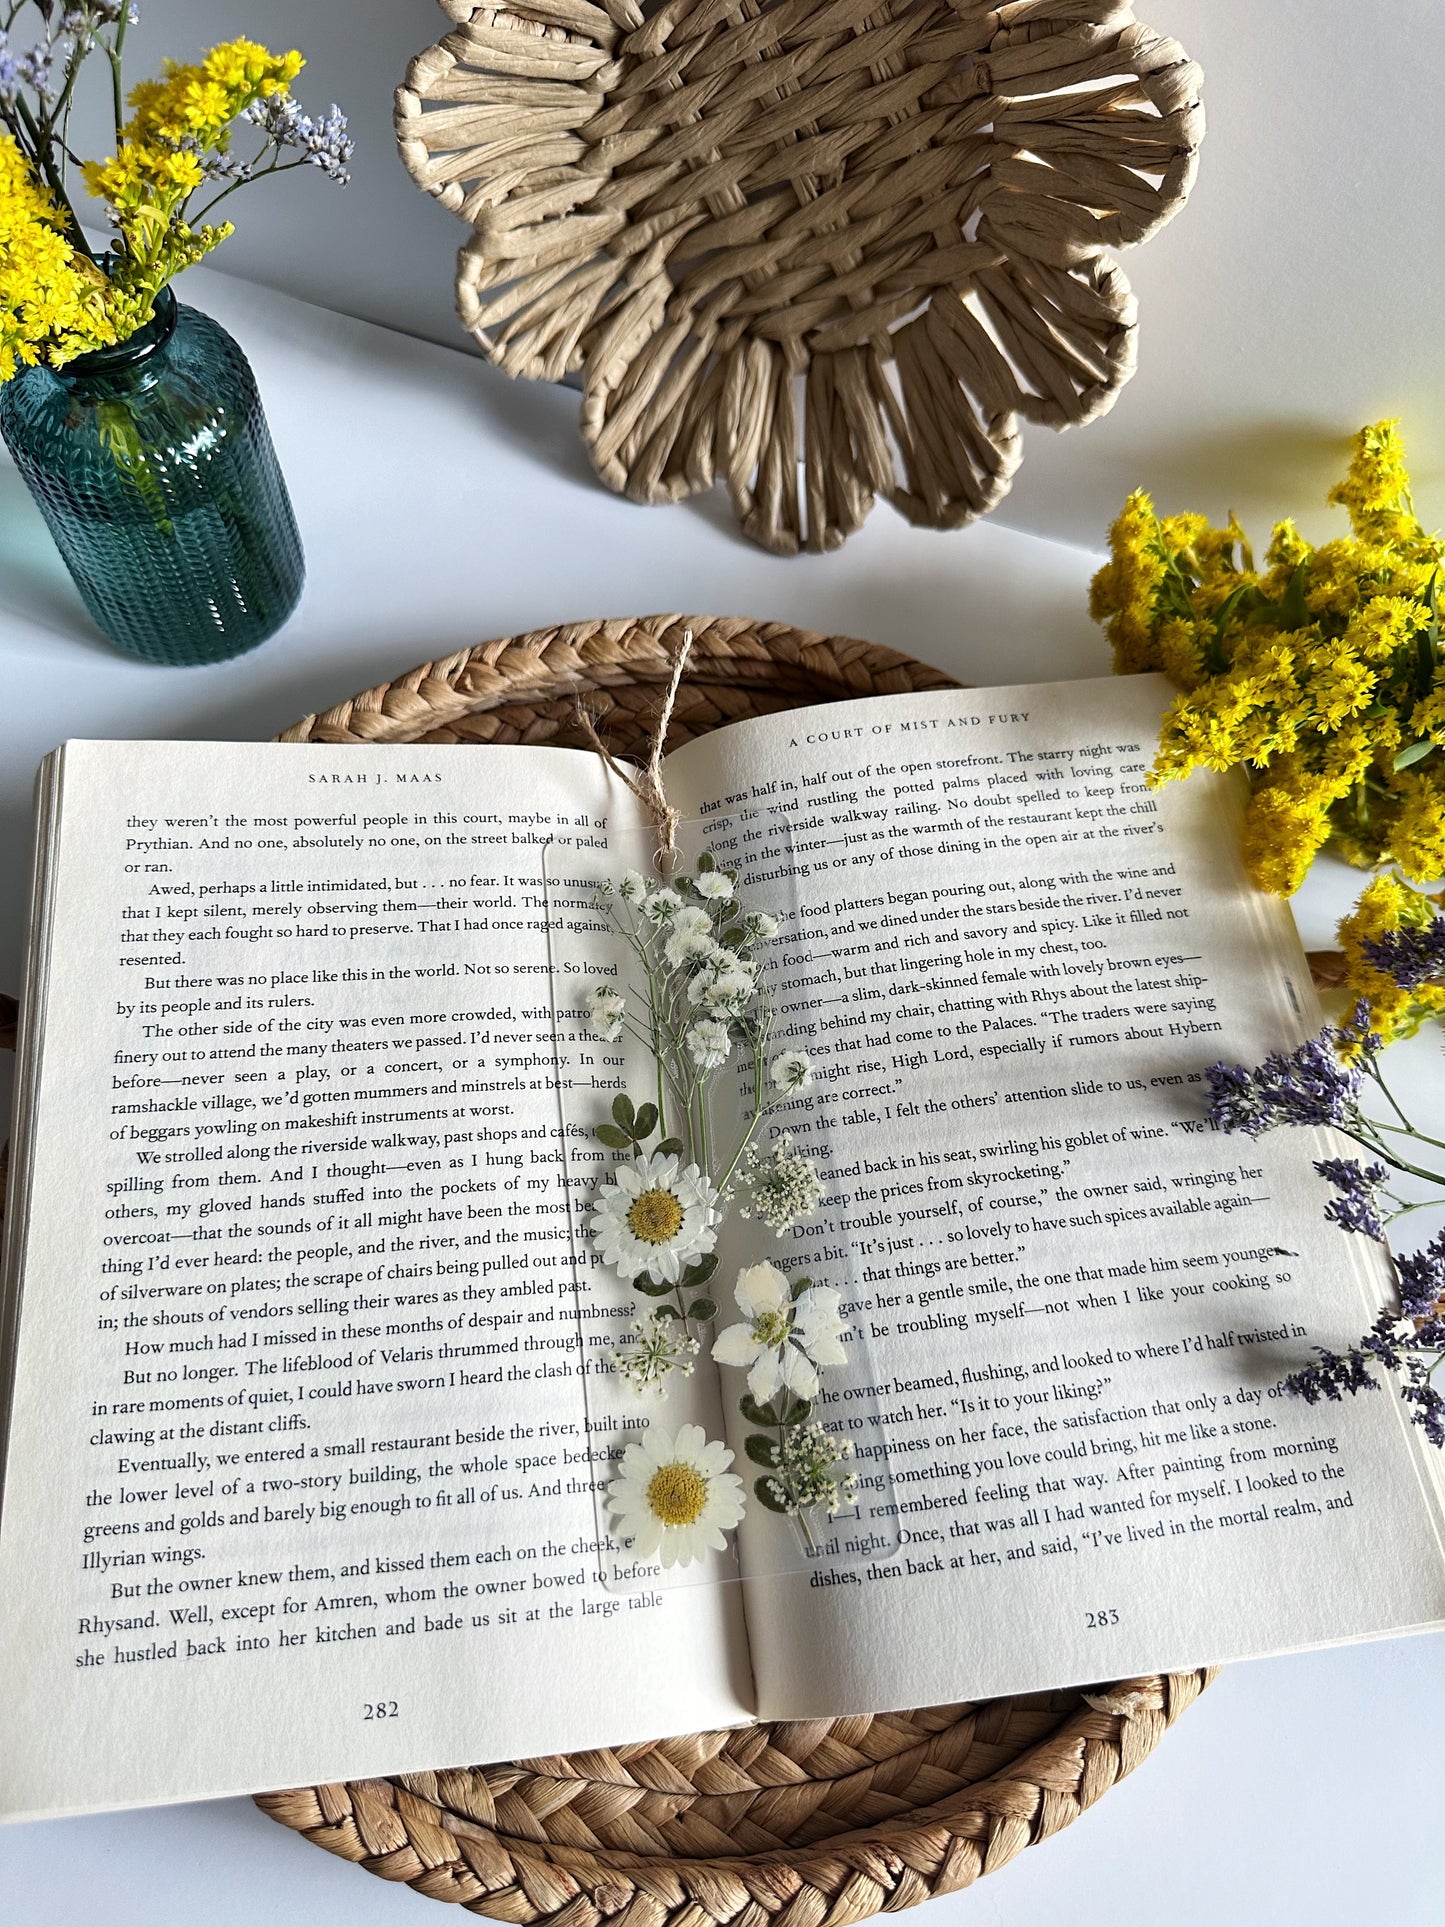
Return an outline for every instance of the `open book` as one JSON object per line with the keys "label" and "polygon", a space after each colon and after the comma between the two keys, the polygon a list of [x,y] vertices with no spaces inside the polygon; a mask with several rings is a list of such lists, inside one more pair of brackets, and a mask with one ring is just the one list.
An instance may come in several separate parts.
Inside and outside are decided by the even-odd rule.
{"label": "open book", "polygon": [[[590,1136],[630,1067],[576,1022],[589,944],[586,883],[635,863],[648,844],[640,806],[593,755],[565,750],[72,743],[44,766],[7,1237],[8,1456],[0,1530],[0,1808],[13,1817],[184,1798],[609,1744],[755,1719],[830,1716],[1132,1675],[1428,1625],[1445,1614],[1439,1476],[1391,1397],[1320,1413],[1276,1394],[1277,1380],[1315,1344],[1345,1344],[1388,1288],[1378,1252],[1326,1224],[1304,1137],[1226,1138],[1204,1122],[1204,1067],[1294,1045],[1320,1021],[1288,909],[1248,887],[1237,854],[1238,791],[1204,776],[1152,796],[1142,783],[1168,688],[1149,678],[876,698],[737,723],[672,754],[665,775],[695,850],[710,838],[749,906],[783,911],[773,995],[783,1033],[813,1055],[819,1093],[788,1116],[827,1180],[825,1206],[782,1255],[841,1290],[855,1339],[824,1406],[857,1446],[858,1501],[813,1556],[744,1521],[734,1581],[652,1582],[609,1535],[601,1495],[626,1437],[601,1335],[637,1301],[585,1261],[575,1225],[610,1157]],[[733,1271],[767,1251],[723,1248],[715,1295],[729,1313]],[[731,1410],[703,1351],[693,1392]]]}

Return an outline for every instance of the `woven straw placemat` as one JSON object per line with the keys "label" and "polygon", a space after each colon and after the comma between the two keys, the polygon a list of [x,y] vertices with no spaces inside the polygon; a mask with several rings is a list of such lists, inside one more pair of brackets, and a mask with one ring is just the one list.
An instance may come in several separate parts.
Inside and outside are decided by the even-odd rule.
{"label": "woven straw placemat", "polygon": [[[317,1845],[428,1896],[527,1927],[721,1927],[836,1927],[963,1887],[1064,1827],[1146,1757],[1211,1676],[1198,1671],[984,1702],[713,1732],[562,1757],[428,1771],[258,1795],[261,1808]],[[285,730],[284,742],[586,743],[575,722],[581,696],[618,754],[641,751],[684,628],[695,643],[668,740],[673,746],[734,719],[830,700],[956,686],[950,677],[877,645],[736,618],[662,616],[574,624],[495,642],[423,666]]]}
{"label": "woven straw placemat", "polygon": [[668,502],[724,481],[745,534],[777,553],[834,548],[857,529],[880,493],[913,522],[954,529],[995,507],[1018,467],[1023,420],[1064,428],[1106,411],[1136,364],[1135,297],[1109,251],[1143,242],[1185,202],[1204,131],[1200,71],[1178,44],[1136,21],[1126,0],[528,0],[439,0],[452,29],[413,61],[395,100],[398,147],[416,183],[471,225],[456,281],[462,322],[508,374],[540,379],[581,378],[581,433],[600,478],[638,502]]}

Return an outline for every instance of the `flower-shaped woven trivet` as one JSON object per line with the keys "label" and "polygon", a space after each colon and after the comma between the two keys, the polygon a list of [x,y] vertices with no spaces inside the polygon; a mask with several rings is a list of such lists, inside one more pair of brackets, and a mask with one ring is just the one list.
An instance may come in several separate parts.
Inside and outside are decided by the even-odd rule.
{"label": "flower-shaped woven trivet", "polygon": [[414,61],[397,97],[397,138],[414,180],[473,226],[459,263],[460,318],[505,371],[533,378],[582,377],[581,432],[602,480],[640,502],[667,502],[725,480],[744,531],[775,552],[834,548],[861,524],[878,493],[920,525],[956,528],[995,507],[1020,461],[1019,418],[1065,428],[1107,410],[1135,364],[1135,300],[1107,249],[1141,242],[1177,210],[1191,185],[1203,128],[1198,67],[1115,0],[726,0],[514,0],[506,6],[439,0],[455,29]]}
{"label": "flower-shaped woven trivet", "polygon": [[[708,1732],[564,1757],[447,1768],[259,1795],[262,1808],[318,1845],[435,1898],[529,1927],[838,1927],[964,1886],[1061,1829],[1146,1757],[1210,1676],[1191,1672],[1057,1692],[856,1717]],[[944,674],[881,646],[733,617],[661,615],[572,624],[481,646],[423,666],[288,728],[282,740],[298,743],[554,743],[585,747],[576,706],[582,697],[618,755],[645,754],[678,641],[686,630],[695,641],[668,735],[672,747],[731,721],[810,703],[954,686]]]}

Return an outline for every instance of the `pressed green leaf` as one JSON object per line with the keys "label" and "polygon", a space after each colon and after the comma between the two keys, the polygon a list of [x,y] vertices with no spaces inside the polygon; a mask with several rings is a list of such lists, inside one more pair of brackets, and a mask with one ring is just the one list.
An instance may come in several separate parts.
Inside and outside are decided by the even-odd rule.
{"label": "pressed green leaf", "polygon": [[635,1113],[631,1100],[624,1094],[620,1094],[613,1100],[612,1113],[617,1125],[630,1133],[634,1125]]}
{"label": "pressed green leaf", "polygon": [[667,1137],[659,1142],[655,1148],[658,1155],[679,1155],[683,1153],[684,1147],[682,1140],[675,1137]]}
{"label": "pressed green leaf", "polygon": [[739,1409],[742,1415],[749,1423],[767,1427],[776,1427],[779,1422],[777,1414],[771,1404],[761,1404],[749,1394],[745,1394],[739,1401]]}
{"label": "pressed green leaf", "polygon": [[686,1287],[694,1287],[702,1284],[712,1277],[718,1266],[718,1256],[714,1253],[709,1253],[688,1266],[682,1277],[682,1284]]}
{"label": "pressed green leaf", "polygon": [[781,1422],[784,1426],[789,1427],[796,1425],[807,1419],[811,1411],[811,1401],[801,1400],[788,1409],[782,1418]]}
{"label": "pressed green leaf", "polygon": [[1295,570],[1279,607],[1280,629],[1293,632],[1306,626],[1309,618],[1305,600],[1305,586],[1306,564],[1302,561]]}
{"label": "pressed green leaf", "polygon": [[665,1281],[653,1281],[649,1274],[643,1273],[633,1280],[634,1289],[650,1297],[663,1297],[671,1294],[673,1287]]}
{"label": "pressed green leaf", "polygon": [[709,873],[716,869],[715,859],[710,852],[703,852],[699,857],[696,865],[698,873]]}
{"label": "pressed green leaf", "polygon": [[647,1139],[657,1128],[659,1114],[655,1104],[646,1103],[637,1111],[633,1128],[635,1138],[639,1141]]}
{"label": "pressed green leaf", "polygon": [[722,933],[720,940],[725,946],[736,947],[743,942],[746,933],[742,924],[735,924]]}
{"label": "pressed green leaf", "polygon": [[770,1469],[775,1469],[778,1461],[777,1446],[773,1440],[762,1434],[751,1434],[746,1438],[744,1447],[747,1457],[755,1463]]}
{"label": "pressed green leaf", "polygon": [[1397,753],[1393,760],[1393,769],[1399,772],[1421,761],[1439,746],[1433,740],[1425,739],[1414,743]]}
{"label": "pressed green leaf", "polygon": [[814,1286],[815,1282],[811,1277],[804,1276],[792,1281],[791,1286],[791,1294],[794,1301],[800,1298],[803,1294]]}
{"label": "pressed green leaf", "polygon": [[708,1297],[700,1297],[693,1300],[688,1307],[687,1316],[692,1320],[702,1323],[708,1322],[716,1317],[718,1309],[716,1302]]}
{"label": "pressed green leaf", "polygon": [[759,1478],[754,1485],[755,1496],[766,1509],[778,1514],[786,1515],[788,1511],[786,1504],[775,1496],[767,1479]]}
{"label": "pressed green leaf", "polygon": [[604,1124],[595,1127],[594,1134],[600,1141],[611,1148],[622,1150],[632,1149],[633,1141],[629,1134],[615,1125]]}
{"label": "pressed green leaf", "polygon": [[663,1319],[678,1320],[682,1315],[672,1303],[663,1303],[656,1307],[652,1315],[656,1319]]}

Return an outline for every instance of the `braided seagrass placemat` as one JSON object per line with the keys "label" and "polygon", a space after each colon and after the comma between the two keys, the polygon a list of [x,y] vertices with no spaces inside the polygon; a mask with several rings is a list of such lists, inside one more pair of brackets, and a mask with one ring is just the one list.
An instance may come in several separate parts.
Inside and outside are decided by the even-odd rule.
{"label": "braided seagrass placemat", "polygon": [[995,507],[1018,468],[1023,420],[1064,428],[1105,412],[1136,365],[1136,301],[1110,250],[1141,243],[1177,211],[1190,191],[1204,129],[1199,70],[1179,45],[1138,22],[1123,0],[572,0],[439,0],[451,30],[413,61],[395,99],[397,143],[415,182],[471,225],[455,283],[461,321],[508,374],[537,379],[580,378],[582,437],[602,481],[639,502],[661,503],[725,482],[743,532],[776,553],[833,549],[857,529],[880,494],[916,524],[954,529]]}
{"label": "braided seagrass placemat", "polygon": [[[530,1927],[835,1927],[961,1888],[1061,1829],[1142,1761],[1212,1675],[1199,1671],[984,1702],[713,1732],[562,1757],[448,1768],[257,1795],[260,1808],[316,1844],[430,1897]],[[573,624],[494,642],[423,666],[288,728],[280,740],[299,743],[586,743],[576,718],[582,700],[617,754],[641,752],[684,629],[695,641],[668,738],[673,746],[732,720],[830,700],[957,686],[944,674],[880,646],[737,618],[661,616]]]}

